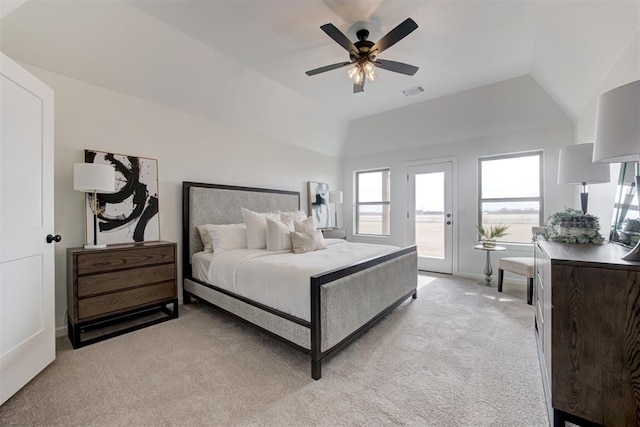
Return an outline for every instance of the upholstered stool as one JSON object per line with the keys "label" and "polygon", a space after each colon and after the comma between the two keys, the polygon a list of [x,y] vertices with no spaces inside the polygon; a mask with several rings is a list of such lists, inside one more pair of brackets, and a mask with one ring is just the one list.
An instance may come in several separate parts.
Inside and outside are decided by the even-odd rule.
{"label": "upholstered stool", "polygon": [[527,304],[532,305],[534,268],[534,258],[524,257],[506,257],[500,259],[498,265],[498,292],[502,292],[504,270],[527,277]]}

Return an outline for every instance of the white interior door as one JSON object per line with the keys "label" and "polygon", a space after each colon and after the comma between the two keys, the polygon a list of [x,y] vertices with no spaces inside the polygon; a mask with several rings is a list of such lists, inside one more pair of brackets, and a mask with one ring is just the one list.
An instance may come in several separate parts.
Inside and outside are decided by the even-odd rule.
{"label": "white interior door", "polygon": [[452,162],[434,163],[408,167],[408,210],[407,214],[408,222],[408,236],[417,245],[418,259],[418,269],[420,270],[451,274],[453,270],[453,227],[452,192]]}
{"label": "white interior door", "polygon": [[0,52],[0,272],[0,405],[8,399],[55,359],[54,278],[54,246],[47,242],[47,235],[53,232],[53,91],[13,61]]}

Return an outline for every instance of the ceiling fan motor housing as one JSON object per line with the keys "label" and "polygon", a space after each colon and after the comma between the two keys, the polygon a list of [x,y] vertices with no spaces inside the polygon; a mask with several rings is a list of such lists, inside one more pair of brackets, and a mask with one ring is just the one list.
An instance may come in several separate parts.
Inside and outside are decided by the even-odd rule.
{"label": "ceiling fan motor housing", "polygon": [[358,50],[359,54],[359,58],[351,52],[350,57],[351,61],[357,61],[362,62],[368,60],[372,60],[375,58],[373,56],[369,57],[371,49],[375,43],[368,40],[367,39],[369,35],[369,31],[365,29],[361,29],[356,32],[357,39],[359,40],[353,44]]}

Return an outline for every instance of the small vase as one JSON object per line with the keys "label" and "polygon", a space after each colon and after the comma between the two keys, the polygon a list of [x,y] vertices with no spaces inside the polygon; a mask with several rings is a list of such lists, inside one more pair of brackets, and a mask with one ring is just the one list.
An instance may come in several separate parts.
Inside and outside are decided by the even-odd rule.
{"label": "small vase", "polygon": [[486,239],[482,241],[482,246],[485,248],[495,248],[496,244],[496,240],[494,239]]}

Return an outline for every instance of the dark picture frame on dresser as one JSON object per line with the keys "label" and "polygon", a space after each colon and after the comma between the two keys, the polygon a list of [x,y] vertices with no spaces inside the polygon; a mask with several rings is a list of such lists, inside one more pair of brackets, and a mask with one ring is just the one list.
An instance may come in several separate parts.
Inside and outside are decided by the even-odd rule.
{"label": "dark picture frame on dresser", "polygon": [[[177,270],[177,248],[175,242],[150,242],[115,245],[102,249],[67,248],[67,262],[68,334],[73,347],[77,348],[178,317]],[[82,337],[86,334],[91,336],[87,338]],[[167,307],[173,303],[172,309]]]}

